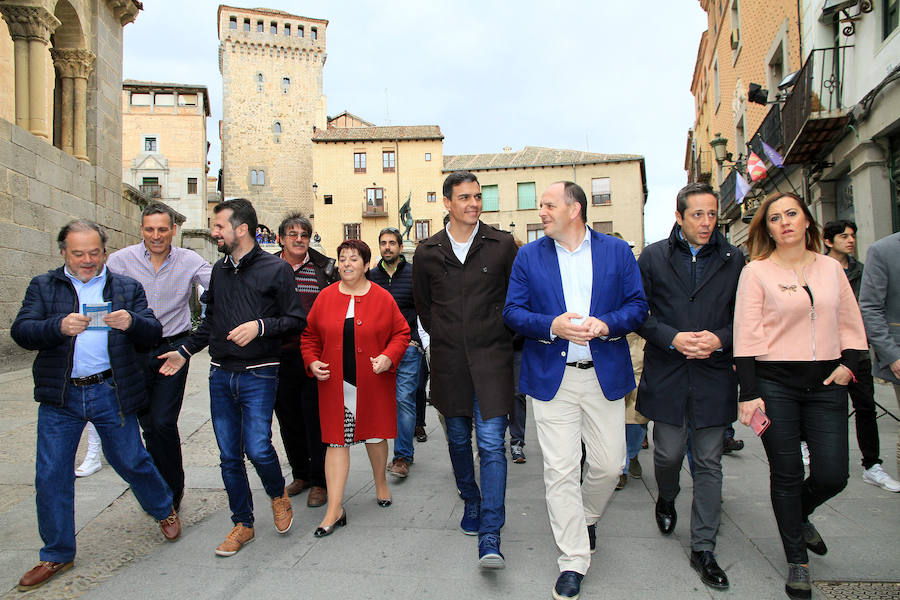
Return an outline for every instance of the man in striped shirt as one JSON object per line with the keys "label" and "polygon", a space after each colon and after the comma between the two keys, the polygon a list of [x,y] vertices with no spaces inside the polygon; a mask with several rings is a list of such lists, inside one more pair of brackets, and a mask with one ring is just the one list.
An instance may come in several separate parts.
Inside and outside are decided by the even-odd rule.
{"label": "man in striped shirt", "polygon": [[177,423],[182,405],[188,369],[182,369],[175,376],[167,377],[158,372],[163,362],[156,357],[177,348],[180,339],[191,333],[191,314],[189,300],[197,284],[209,287],[211,265],[194,251],[174,246],[172,242],[177,230],[174,211],[164,204],[149,204],[142,213],[141,223],[142,242],[126,247],[111,254],[107,262],[108,268],[115,273],[127,275],[139,281],[144,288],[149,306],[162,325],[163,338],[158,346],[150,349],[144,357],[146,392],[149,399],[148,408],[138,416],[146,446],[158,470],[172,491],[175,510],[179,509],[184,490],[184,474],[178,427]]}

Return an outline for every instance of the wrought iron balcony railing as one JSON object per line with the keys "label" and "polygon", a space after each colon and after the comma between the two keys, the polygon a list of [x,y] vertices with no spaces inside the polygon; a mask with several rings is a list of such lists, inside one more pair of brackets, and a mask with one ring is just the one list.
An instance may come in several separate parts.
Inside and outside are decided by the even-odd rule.
{"label": "wrought iron balcony railing", "polygon": [[783,154],[784,140],[784,136],[782,124],[781,109],[778,104],[773,104],[750,141],[750,147],[760,158],[765,159],[766,155],[762,145],[761,140],[777,151]]}
{"label": "wrought iron balcony railing", "polygon": [[140,187],[141,192],[147,196],[152,199],[156,199],[161,198],[161,185],[157,184],[141,184]]}

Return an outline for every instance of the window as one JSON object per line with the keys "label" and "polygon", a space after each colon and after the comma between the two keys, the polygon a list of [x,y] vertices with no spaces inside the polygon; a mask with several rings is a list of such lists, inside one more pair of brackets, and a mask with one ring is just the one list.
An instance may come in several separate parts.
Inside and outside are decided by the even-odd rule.
{"label": "window", "polygon": [[366,152],[354,152],[354,173],[366,173]]}
{"label": "window", "polygon": [[250,185],[265,186],[265,171],[261,169],[252,169],[250,173]]}
{"label": "window", "polygon": [[776,49],[772,53],[768,60],[767,69],[767,85],[766,87],[769,91],[769,101],[775,101],[779,92],[778,86],[783,80],[785,76],[785,55],[784,51],[785,43],[785,39],[782,39],[778,44]]}
{"label": "window", "polygon": [[750,156],[746,146],[745,127],[745,116],[741,115],[735,127],[735,148],[740,158]]}
{"label": "window", "polygon": [[290,89],[291,81],[289,77],[283,77],[282,80],[281,84],[283,93],[286,94],[288,93]]}
{"label": "window", "polygon": [[527,224],[527,242],[531,242],[536,240],[544,236],[544,233],[542,224]]}
{"label": "window", "polygon": [[740,4],[739,0],[732,0],[731,7],[731,37],[730,44],[733,51],[733,56],[735,59],[741,44],[740,8]]}
{"label": "window", "polygon": [[482,197],[483,211],[499,211],[499,194],[498,185],[483,185],[481,189],[482,191]]}
{"label": "window", "polygon": [[187,194],[198,194],[198,188],[197,184],[198,182],[197,178],[193,177],[189,177],[187,180]]}
{"label": "window", "polygon": [[426,239],[430,236],[430,220],[415,220],[415,239],[418,241]]}
{"label": "window", "polygon": [[365,213],[377,213],[382,214],[385,212],[384,201],[384,188],[366,188],[366,202]]}
{"label": "window", "polygon": [[536,209],[536,191],[534,182],[527,182],[525,183],[518,183],[517,187],[518,209]]}
{"label": "window", "polygon": [[233,30],[237,30],[237,17],[233,16],[229,18],[229,28]]}
{"label": "window", "polygon": [[713,62],[713,67],[712,65],[713,73],[714,97],[714,102],[716,113],[718,109],[720,104],[720,87],[719,74],[718,61],[717,56]]}
{"label": "window", "polygon": [[383,151],[383,172],[395,172],[395,151]]}
{"label": "window", "polygon": [[884,41],[891,33],[897,29],[900,24],[900,18],[898,18],[898,5],[900,5],[900,1],[896,0],[882,0],[883,25],[882,38]]}
{"label": "window", "polygon": [[164,94],[158,93],[154,95],[154,104],[158,106],[174,106],[174,100],[175,102],[174,94]]}
{"label": "window", "polygon": [[250,31],[250,20],[246,17],[243,22],[243,31],[248,32]]}
{"label": "window", "polygon": [[599,233],[608,234],[613,234],[613,221],[594,221],[592,227],[593,230]]}
{"label": "window", "polygon": [[301,25],[299,25],[298,28],[298,37],[303,38],[304,36],[304,27]]}
{"label": "window", "polygon": [[344,227],[344,240],[360,239],[360,223],[345,223],[343,227]]}
{"label": "window", "polygon": [[285,36],[290,37],[291,35],[291,26],[289,23],[285,23],[283,27],[283,32]]}
{"label": "window", "polygon": [[276,134],[281,134],[282,132],[282,126],[280,121],[275,121],[273,127],[273,132]]}
{"label": "window", "polygon": [[326,205],[332,205],[333,203],[333,199],[332,195],[324,195],[323,197],[325,206]]}
{"label": "window", "polygon": [[425,153],[425,161],[431,161],[431,153],[429,152],[430,153]]}
{"label": "window", "polygon": [[591,181],[591,193],[592,205],[607,205],[611,204],[611,195],[610,178],[605,177],[603,178],[593,178]]}
{"label": "window", "polygon": [[310,32],[310,36],[313,41],[317,40],[317,28],[315,27],[311,27]]}
{"label": "window", "polygon": [[183,94],[179,95],[178,102],[180,106],[196,106],[198,98],[197,94]]}
{"label": "window", "polygon": [[278,31],[277,23],[275,22],[271,22],[270,25],[270,33],[273,35],[277,35]]}
{"label": "window", "polygon": [[260,20],[261,21],[257,21],[257,32],[263,33],[264,31],[264,22]]}
{"label": "window", "polygon": [[144,152],[158,152],[157,138],[155,137],[144,137]]}
{"label": "window", "polygon": [[428,192],[426,196],[427,203],[428,202],[436,202],[436,192]]}
{"label": "window", "polygon": [[140,187],[141,192],[151,198],[161,198],[161,188],[158,177],[143,177],[141,186]]}
{"label": "window", "polygon": [[152,102],[152,98],[151,94],[147,93],[131,93],[131,104],[134,106],[150,106]]}

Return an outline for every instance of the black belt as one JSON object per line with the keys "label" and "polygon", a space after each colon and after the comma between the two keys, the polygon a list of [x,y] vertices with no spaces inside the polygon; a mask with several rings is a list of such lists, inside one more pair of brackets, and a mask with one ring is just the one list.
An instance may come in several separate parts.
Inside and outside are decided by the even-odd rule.
{"label": "black belt", "polygon": [[578,360],[580,361],[566,363],[566,366],[571,367],[575,367],[581,369],[588,369],[593,368],[594,362],[590,360]]}
{"label": "black belt", "polygon": [[174,345],[176,341],[191,334],[191,330],[187,330],[169,337],[162,337],[162,341],[169,344]]}
{"label": "black belt", "polygon": [[111,369],[104,370],[105,371],[84,377],[76,378],[70,378],[69,381],[71,385],[82,387],[96,384],[102,382],[102,381],[111,377],[113,373]]}

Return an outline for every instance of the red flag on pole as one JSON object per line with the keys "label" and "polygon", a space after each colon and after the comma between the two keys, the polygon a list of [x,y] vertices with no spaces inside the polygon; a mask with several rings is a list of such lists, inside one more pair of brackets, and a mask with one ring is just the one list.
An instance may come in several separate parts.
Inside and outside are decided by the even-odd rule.
{"label": "red flag on pole", "polygon": [[747,171],[751,181],[755,182],[764,178],[767,176],[767,170],[763,162],[756,153],[751,151],[747,163]]}

